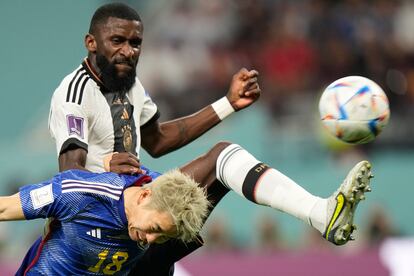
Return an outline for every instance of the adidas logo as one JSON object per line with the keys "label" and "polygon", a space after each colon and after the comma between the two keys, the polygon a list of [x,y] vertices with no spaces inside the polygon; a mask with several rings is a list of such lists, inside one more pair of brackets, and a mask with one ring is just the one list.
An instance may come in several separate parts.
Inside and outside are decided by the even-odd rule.
{"label": "adidas logo", "polygon": [[95,228],[97,229],[92,229],[91,231],[87,231],[86,234],[93,237],[100,239],[101,239],[101,229],[99,228]]}

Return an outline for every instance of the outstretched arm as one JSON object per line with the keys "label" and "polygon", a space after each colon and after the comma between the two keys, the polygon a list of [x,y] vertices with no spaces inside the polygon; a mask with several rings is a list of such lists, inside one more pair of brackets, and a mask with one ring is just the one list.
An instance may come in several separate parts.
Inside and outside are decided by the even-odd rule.
{"label": "outstretched arm", "polygon": [[225,117],[231,113],[245,108],[249,106],[259,98],[261,91],[257,80],[258,72],[254,70],[249,71],[245,67],[233,76],[229,90],[226,97],[214,103],[191,115],[177,119],[161,123],[155,122],[141,129],[142,146],[148,153],[154,157],[158,157],[182,147],[200,136],[219,123]]}
{"label": "outstretched arm", "polygon": [[19,193],[17,193],[11,196],[6,196],[0,197],[0,221],[21,220],[25,219],[19,195]]}

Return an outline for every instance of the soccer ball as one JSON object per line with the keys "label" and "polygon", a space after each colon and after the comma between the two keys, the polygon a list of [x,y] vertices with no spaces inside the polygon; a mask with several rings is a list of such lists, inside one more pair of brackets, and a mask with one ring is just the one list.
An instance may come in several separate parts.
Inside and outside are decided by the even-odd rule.
{"label": "soccer ball", "polygon": [[346,143],[357,144],[363,144],[372,141],[383,129],[387,124],[389,120],[390,114],[388,98],[380,86],[371,80],[360,76],[349,76],[337,80],[330,84],[324,91],[319,102],[319,110],[323,126],[328,130],[328,132]]}

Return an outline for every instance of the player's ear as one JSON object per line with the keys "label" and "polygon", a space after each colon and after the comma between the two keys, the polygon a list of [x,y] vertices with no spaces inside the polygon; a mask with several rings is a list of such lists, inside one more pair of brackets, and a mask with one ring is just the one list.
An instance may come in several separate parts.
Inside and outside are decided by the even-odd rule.
{"label": "player's ear", "polygon": [[152,191],[149,189],[143,189],[138,198],[138,204],[142,203],[149,199],[151,195]]}
{"label": "player's ear", "polygon": [[94,35],[88,33],[85,37],[84,43],[85,41],[85,47],[87,48],[88,52],[95,53],[96,53],[97,47],[97,43]]}

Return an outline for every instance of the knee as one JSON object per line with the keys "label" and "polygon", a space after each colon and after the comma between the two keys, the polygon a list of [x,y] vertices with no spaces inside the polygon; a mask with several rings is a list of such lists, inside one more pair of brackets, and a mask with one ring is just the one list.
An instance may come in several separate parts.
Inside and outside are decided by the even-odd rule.
{"label": "knee", "polygon": [[217,159],[222,151],[227,147],[233,143],[226,141],[221,141],[216,144],[206,153],[205,157],[209,159],[210,160],[217,160]]}
{"label": "knee", "polygon": [[220,152],[224,150],[227,147],[232,144],[231,142],[227,141],[221,141],[219,142],[214,146],[212,150],[215,150]]}

